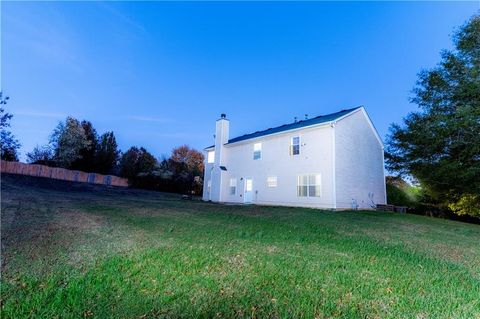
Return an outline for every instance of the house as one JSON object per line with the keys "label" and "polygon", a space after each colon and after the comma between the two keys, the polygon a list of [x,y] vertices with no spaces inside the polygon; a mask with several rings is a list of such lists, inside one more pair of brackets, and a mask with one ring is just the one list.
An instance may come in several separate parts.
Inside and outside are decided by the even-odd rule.
{"label": "house", "polygon": [[330,209],[371,209],[377,204],[386,204],[386,197],[384,167],[384,146],[364,107],[357,107],[260,131],[233,138],[229,137],[229,121],[224,114],[216,121],[215,144],[206,148],[206,158],[203,195],[205,201],[232,203],[248,203],[270,205],[297,206]]}

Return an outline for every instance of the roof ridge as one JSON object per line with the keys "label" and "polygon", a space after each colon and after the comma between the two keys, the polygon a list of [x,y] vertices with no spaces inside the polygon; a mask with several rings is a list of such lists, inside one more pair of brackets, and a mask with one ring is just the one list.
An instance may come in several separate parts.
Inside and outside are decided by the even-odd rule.
{"label": "roof ridge", "polygon": [[[311,123],[312,125],[325,123],[333,121],[345,115],[363,107],[364,106],[360,106],[348,109],[343,109],[339,111],[332,113],[321,115],[308,119],[306,119],[273,127],[267,129],[244,134],[228,140],[228,144],[235,143],[241,141],[247,140],[258,137],[265,136],[286,131],[292,129],[304,127]],[[209,148],[214,146],[210,146]]]}

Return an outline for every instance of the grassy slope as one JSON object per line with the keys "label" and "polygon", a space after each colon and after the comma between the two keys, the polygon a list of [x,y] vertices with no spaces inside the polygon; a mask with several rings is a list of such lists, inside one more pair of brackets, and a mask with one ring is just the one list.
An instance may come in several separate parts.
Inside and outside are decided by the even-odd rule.
{"label": "grassy slope", "polygon": [[480,318],[480,226],[418,216],[373,212],[327,212],[308,209],[288,208],[227,206],[179,200],[173,195],[127,190],[108,190],[64,183],[46,183],[32,179],[16,179],[4,175],[2,182],[2,318],[99,317],[143,318],[154,317],[267,317],[414,318]]}

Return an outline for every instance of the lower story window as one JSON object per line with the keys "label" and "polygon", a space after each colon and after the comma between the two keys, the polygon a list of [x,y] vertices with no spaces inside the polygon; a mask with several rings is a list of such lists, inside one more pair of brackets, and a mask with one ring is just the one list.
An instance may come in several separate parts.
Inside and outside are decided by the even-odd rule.
{"label": "lower story window", "polygon": [[311,174],[307,175],[297,175],[297,197],[321,197],[321,174]]}
{"label": "lower story window", "polygon": [[277,176],[268,176],[267,179],[267,186],[270,187],[277,187]]}
{"label": "lower story window", "polygon": [[231,178],[230,181],[230,185],[229,189],[230,191],[230,195],[236,195],[236,188],[237,182],[236,178]]}

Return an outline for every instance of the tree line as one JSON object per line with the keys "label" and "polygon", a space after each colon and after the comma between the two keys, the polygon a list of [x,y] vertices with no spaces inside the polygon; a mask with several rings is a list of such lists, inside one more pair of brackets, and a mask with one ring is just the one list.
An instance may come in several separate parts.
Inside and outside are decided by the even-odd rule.
{"label": "tree line", "polygon": [[[132,146],[125,152],[119,150],[115,134],[111,131],[99,135],[90,121],[84,120],[80,121],[69,116],[54,128],[47,145],[37,146],[30,152],[26,154],[27,163],[44,165],[88,172],[116,175],[127,178],[131,186],[135,187],[162,191],[193,194],[201,194],[203,182],[204,157],[202,153],[185,145],[173,149],[170,156],[157,159],[143,147]],[[12,114],[5,112],[4,106],[9,99],[0,92],[0,116],[2,152],[1,156],[2,160],[18,161],[18,150],[21,145],[9,130]]]}
{"label": "tree line", "polygon": [[13,116],[11,113],[6,112],[5,107],[10,97],[4,95],[2,91],[0,91],[0,126],[1,158],[2,160],[13,161],[18,161],[18,150],[21,145],[9,129],[11,120]]}
{"label": "tree line", "polygon": [[441,54],[441,61],[434,69],[420,71],[411,101],[419,106],[419,111],[409,113],[402,124],[392,124],[387,140],[386,161],[389,170],[397,173],[400,178],[406,176],[414,180],[414,185],[406,185],[393,180],[389,184],[390,196],[398,200],[401,195],[409,200],[400,201],[423,211],[438,215],[452,213],[480,217],[480,15],[475,15],[453,34],[454,50],[444,50]]}
{"label": "tree line", "polygon": [[[480,217],[480,15],[475,15],[453,35],[454,49],[442,51],[440,63],[433,69],[421,71],[410,101],[418,105],[419,110],[408,114],[402,123],[392,124],[386,143],[386,162],[388,170],[397,175],[386,178],[388,203],[409,206],[414,211],[438,216],[453,214]],[[123,153],[118,150],[113,131],[98,136],[91,123],[70,118],[56,126],[48,146],[38,147],[26,155],[29,162],[109,174],[116,174],[128,178],[132,186],[175,192],[202,192],[203,154],[184,146],[174,149],[170,157],[158,160],[144,148],[133,147]],[[8,129],[12,115],[5,112],[4,107],[8,99],[0,94],[0,115],[1,159],[18,160],[17,151],[20,145]]]}

